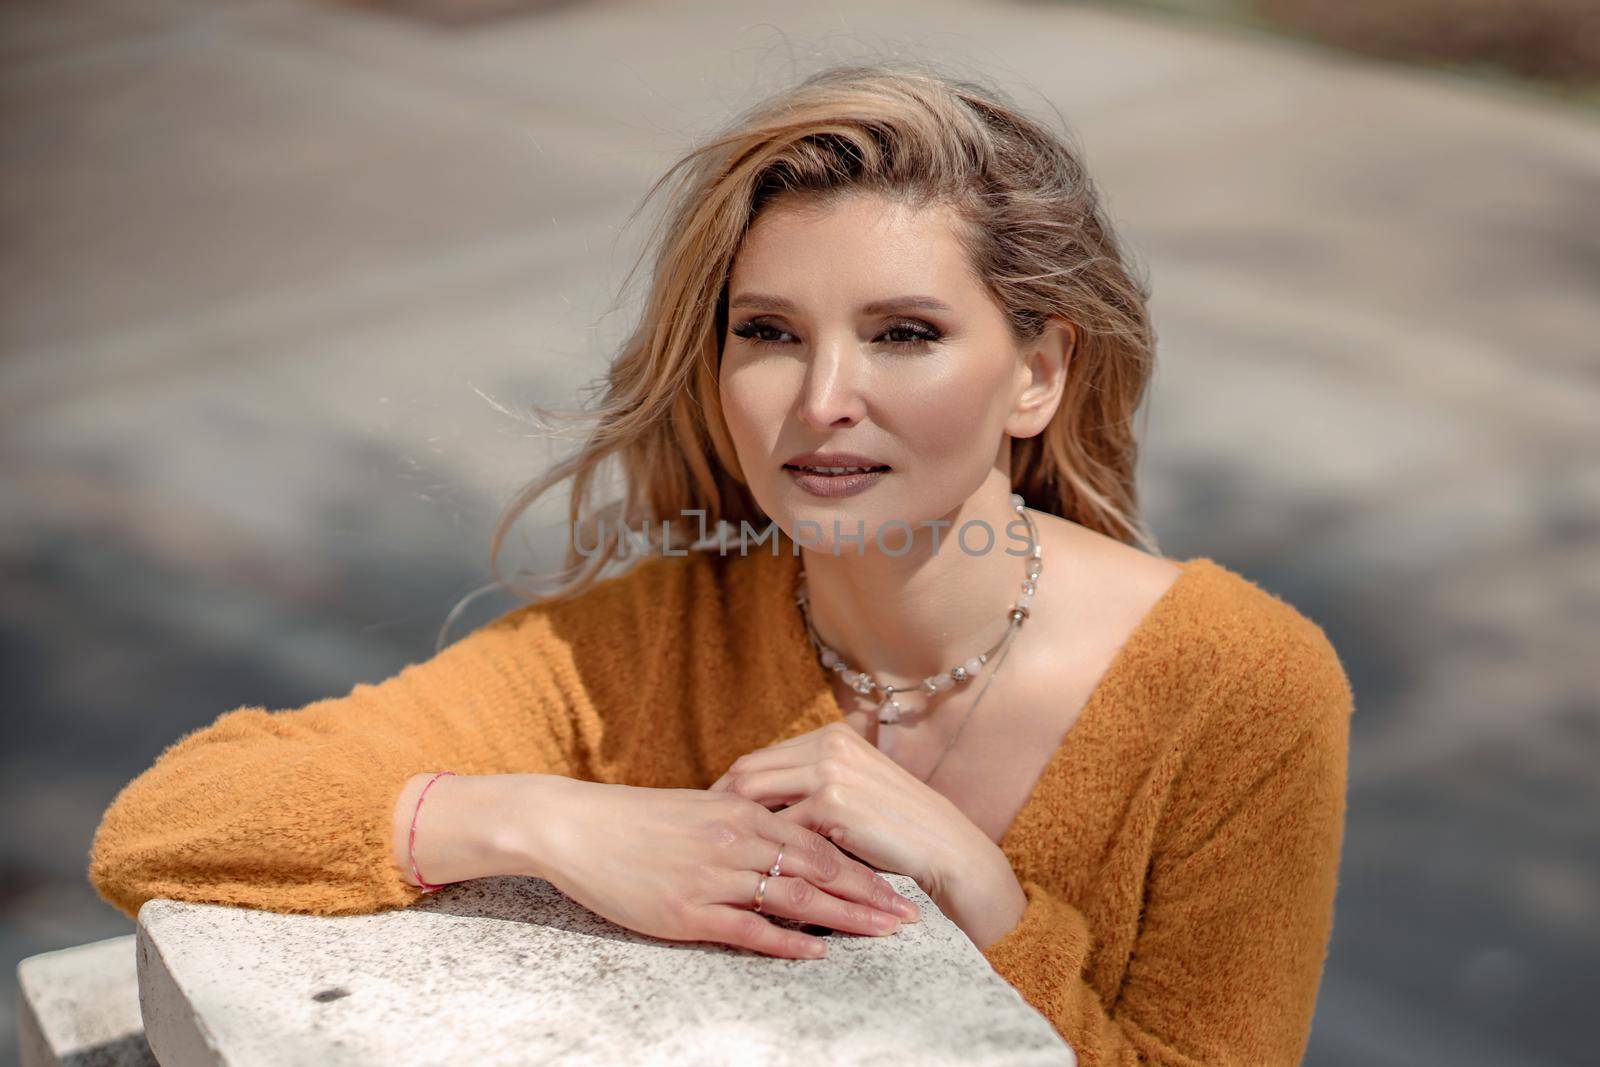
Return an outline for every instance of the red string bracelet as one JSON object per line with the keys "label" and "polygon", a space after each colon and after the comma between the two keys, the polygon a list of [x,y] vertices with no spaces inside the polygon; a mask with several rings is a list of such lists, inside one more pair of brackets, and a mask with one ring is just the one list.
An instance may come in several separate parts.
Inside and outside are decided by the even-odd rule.
{"label": "red string bracelet", "polygon": [[452,771],[441,771],[434,775],[424,786],[419,795],[411,822],[408,841],[408,851],[414,878],[424,892],[433,892],[443,888],[445,884],[432,884],[423,879],[417,869],[414,852],[416,825],[416,819],[424,798],[429,788],[441,777],[456,774]]}

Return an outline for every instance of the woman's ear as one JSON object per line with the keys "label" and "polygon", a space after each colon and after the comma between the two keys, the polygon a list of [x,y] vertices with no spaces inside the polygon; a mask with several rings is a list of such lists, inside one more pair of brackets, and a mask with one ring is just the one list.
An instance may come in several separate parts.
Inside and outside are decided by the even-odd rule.
{"label": "woman's ear", "polygon": [[1013,438],[1030,438],[1044,431],[1054,416],[1062,398],[1068,367],[1077,342],[1077,326],[1065,319],[1053,316],[1038,336],[1020,351],[1021,361],[1017,377],[1020,386],[1004,429]]}

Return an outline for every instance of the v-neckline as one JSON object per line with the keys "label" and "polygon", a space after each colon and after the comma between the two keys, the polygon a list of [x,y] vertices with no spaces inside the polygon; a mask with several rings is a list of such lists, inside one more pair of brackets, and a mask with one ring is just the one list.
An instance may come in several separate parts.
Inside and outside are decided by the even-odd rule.
{"label": "v-neckline", "polygon": [[[1198,556],[1177,562],[1181,570],[1129,633],[1090,692],[1073,723],[1060,739],[1014,818],[996,845],[1010,857],[1014,838],[1042,802],[1046,791],[1056,782],[1083,735],[1095,731],[1104,715],[1109,696],[1124,676],[1133,671],[1140,660],[1156,651],[1152,638],[1156,623],[1172,611],[1206,565],[1214,565],[1210,557]],[[788,724],[781,740],[836,722],[846,723],[845,712],[839,704],[826,669],[819,660],[807,634],[799,605],[794,600],[793,591],[800,560],[786,551],[774,558],[787,562],[776,585],[787,606],[783,613],[785,646],[796,659],[796,677],[815,687],[802,703],[803,711]]]}

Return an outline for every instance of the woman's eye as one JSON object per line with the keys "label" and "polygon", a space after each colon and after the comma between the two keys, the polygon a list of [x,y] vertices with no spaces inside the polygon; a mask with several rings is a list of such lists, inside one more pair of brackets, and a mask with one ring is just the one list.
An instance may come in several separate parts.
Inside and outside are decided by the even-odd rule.
{"label": "woman's eye", "polygon": [[757,344],[776,344],[781,342],[764,335],[769,332],[781,335],[785,332],[770,324],[755,322],[747,322],[735,327],[732,331],[735,336],[751,341]]}
{"label": "woman's eye", "polygon": [[941,336],[937,330],[919,323],[904,322],[894,324],[889,327],[885,334],[901,334],[903,339],[890,341],[889,343],[903,346],[918,347],[938,341]]}
{"label": "woman's eye", "polygon": [[[902,322],[890,325],[882,335],[888,344],[899,347],[921,347],[939,340],[941,336],[938,331],[921,323]],[[747,322],[734,327],[731,332],[736,336],[759,345],[785,344],[779,337],[788,336],[786,332],[770,324],[758,322]]]}

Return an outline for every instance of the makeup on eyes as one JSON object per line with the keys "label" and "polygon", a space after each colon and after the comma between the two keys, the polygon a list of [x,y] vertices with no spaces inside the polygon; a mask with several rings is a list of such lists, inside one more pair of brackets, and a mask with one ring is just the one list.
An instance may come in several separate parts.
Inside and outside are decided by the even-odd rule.
{"label": "makeup on eyes", "polygon": [[[903,319],[887,324],[879,335],[894,333],[911,336],[884,342],[892,346],[903,347],[916,347],[933,344],[943,339],[943,333],[930,324],[916,320]],[[733,335],[757,345],[770,345],[788,343],[760,336],[767,330],[782,334],[787,332],[775,324],[754,318],[740,323],[729,330]]]}

